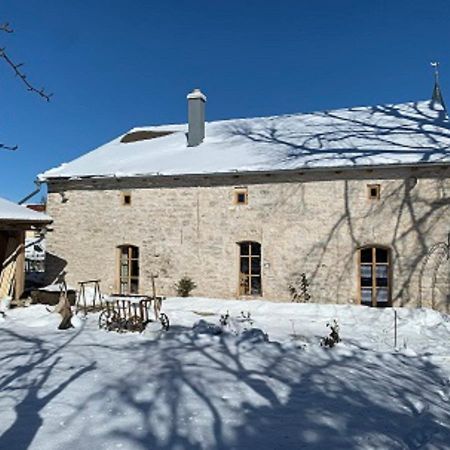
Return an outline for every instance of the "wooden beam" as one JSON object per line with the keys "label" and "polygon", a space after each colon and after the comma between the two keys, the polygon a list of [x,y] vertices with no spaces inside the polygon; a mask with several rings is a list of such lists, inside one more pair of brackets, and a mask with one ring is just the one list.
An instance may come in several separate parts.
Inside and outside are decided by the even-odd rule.
{"label": "wooden beam", "polygon": [[20,298],[24,291],[25,283],[25,250],[24,246],[25,242],[25,231],[21,231],[18,235],[18,242],[20,246],[20,249],[17,256],[16,261],[16,266],[15,289],[15,298],[16,300]]}

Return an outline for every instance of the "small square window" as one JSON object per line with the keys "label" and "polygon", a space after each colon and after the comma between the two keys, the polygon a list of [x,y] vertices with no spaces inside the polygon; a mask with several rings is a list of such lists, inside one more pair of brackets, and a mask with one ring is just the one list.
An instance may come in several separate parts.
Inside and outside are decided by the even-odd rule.
{"label": "small square window", "polygon": [[368,194],[368,198],[371,200],[379,200],[380,198],[380,194],[381,188],[379,184],[369,184],[371,185],[367,185]]}
{"label": "small square window", "polygon": [[131,204],[131,194],[129,193],[122,193],[122,204],[126,206],[132,205]]}
{"label": "small square window", "polygon": [[248,192],[247,188],[235,188],[234,193],[234,203],[238,205],[244,205],[248,203]]}

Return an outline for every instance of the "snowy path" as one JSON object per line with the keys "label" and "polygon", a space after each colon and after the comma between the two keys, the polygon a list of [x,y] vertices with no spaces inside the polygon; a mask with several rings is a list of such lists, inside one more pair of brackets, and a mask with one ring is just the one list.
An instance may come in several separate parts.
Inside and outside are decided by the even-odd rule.
{"label": "snowy path", "polygon": [[[10,311],[8,319],[0,324],[0,449],[222,449],[449,449],[450,445],[450,325],[449,317],[427,310],[399,310],[399,352],[393,349],[392,311],[350,306],[281,304],[258,301],[242,302],[207,299],[170,299],[163,305],[173,324],[169,332],[160,336],[156,333],[119,335],[98,330],[95,316],[91,316],[79,328],[65,332],[55,330],[58,320],[39,306]],[[257,332],[252,338],[227,333],[216,337],[191,328],[200,318],[217,325],[220,313],[236,315],[243,311],[251,311],[255,327],[268,333],[270,341],[266,343]],[[320,337],[327,334],[326,321],[338,318],[344,341],[333,349],[323,349],[318,344]]]}

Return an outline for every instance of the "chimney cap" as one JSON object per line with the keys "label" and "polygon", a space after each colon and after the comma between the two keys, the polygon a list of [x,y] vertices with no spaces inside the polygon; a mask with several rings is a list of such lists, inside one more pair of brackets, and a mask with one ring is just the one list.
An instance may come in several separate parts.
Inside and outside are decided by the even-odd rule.
{"label": "chimney cap", "polygon": [[206,96],[202,93],[200,89],[197,88],[187,95],[187,99],[189,100],[194,99],[200,99],[206,102]]}

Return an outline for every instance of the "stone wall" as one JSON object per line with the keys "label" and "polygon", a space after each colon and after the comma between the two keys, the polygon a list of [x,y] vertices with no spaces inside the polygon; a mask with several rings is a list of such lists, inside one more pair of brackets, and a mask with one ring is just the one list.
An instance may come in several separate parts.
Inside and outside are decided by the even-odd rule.
{"label": "stone wall", "polygon": [[[139,187],[115,189],[114,185],[84,188],[60,183],[49,186],[48,213],[54,218],[53,231],[48,236],[48,249],[50,256],[67,263],[67,281],[72,284],[85,279],[100,278],[104,292],[117,292],[117,246],[128,243],[140,248],[140,293],[151,293],[150,274],[158,274],[157,290],[164,295],[175,295],[174,284],[185,274],[197,283],[196,296],[236,297],[238,293],[238,241],[257,241],[262,244],[263,298],[275,300],[289,300],[288,285],[296,273],[305,272],[310,282],[311,302],[357,303],[359,299],[357,249],[365,245],[375,244],[390,247],[392,257],[392,297],[394,305],[431,306],[432,297],[439,310],[448,308],[448,260],[441,261],[438,276],[431,261],[424,272],[425,281],[420,276],[425,256],[435,244],[446,244],[450,230],[450,181],[447,168],[430,175],[407,169],[380,176],[372,171],[353,172],[348,176],[342,176],[341,172],[322,180],[262,182],[241,177],[233,183],[196,186],[160,185],[156,187]],[[235,205],[233,201],[234,187],[248,186],[248,205]],[[368,200],[367,184],[381,184],[381,200]],[[131,205],[123,205],[122,192],[131,193]],[[64,189],[64,202],[60,193]]]}

